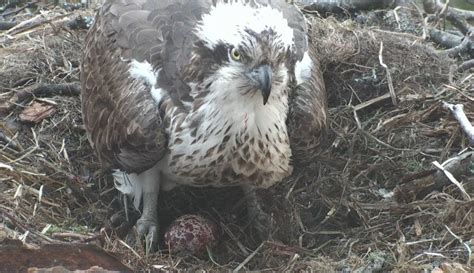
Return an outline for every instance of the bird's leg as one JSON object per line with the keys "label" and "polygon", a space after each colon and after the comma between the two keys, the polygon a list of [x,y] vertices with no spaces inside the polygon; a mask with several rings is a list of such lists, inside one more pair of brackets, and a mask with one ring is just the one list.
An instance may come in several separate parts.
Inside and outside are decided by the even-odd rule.
{"label": "bird's leg", "polygon": [[146,238],[146,244],[153,249],[157,247],[158,239],[158,225],[157,206],[160,183],[159,171],[154,168],[152,168],[138,175],[138,177],[143,186],[143,211],[141,216],[137,222],[136,225],[139,235]]}
{"label": "bird's leg", "polygon": [[247,206],[248,216],[256,233],[255,239],[262,241],[268,239],[272,225],[272,217],[262,209],[262,202],[261,198],[257,194],[257,190],[254,186],[244,185],[242,188],[245,195],[246,201]]}

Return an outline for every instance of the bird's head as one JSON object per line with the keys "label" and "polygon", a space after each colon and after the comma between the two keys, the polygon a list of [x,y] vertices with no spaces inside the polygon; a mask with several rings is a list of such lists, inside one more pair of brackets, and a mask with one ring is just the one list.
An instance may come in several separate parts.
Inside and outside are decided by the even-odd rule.
{"label": "bird's head", "polygon": [[271,103],[272,99],[278,99],[285,90],[288,80],[288,73],[292,64],[291,60],[294,58],[295,50],[293,29],[289,27],[288,23],[281,11],[268,5],[243,3],[238,0],[231,3],[219,3],[203,16],[201,21],[197,28],[196,34],[198,38],[196,49],[193,57],[200,60],[201,77],[199,80],[205,82],[209,89],[214,90],[230,100],[235,99],[241,100],[237,96],[244,96],[248,104],[257,101],[261,104]]}

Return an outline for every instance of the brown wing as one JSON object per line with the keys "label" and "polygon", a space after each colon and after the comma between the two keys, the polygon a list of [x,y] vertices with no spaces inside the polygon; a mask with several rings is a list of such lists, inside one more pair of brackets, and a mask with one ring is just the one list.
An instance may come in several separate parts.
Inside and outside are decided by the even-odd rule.
{"label": "brown wing", "polygon": [[288,118],[288,128],[293,155],[293,158],[298,162],[306,162],[313,159],[319,148],[321,141],[325,134],[327,126],[327,105],[326,92],[322,73],[319,62],[314,55],[314,50],[312,50],[310,44],[309,54],[313,62],[313,65],[310,78],[296,87],[290,99],[290,106]]}
{"label": "brown wing", "polygon": [[82,97],[83,116],[89,139],[101,162],[110,167],[129,172],[141,172],[153,166],[166,152],[167,140],[157,104],[150,95],[150,85],[130,77],[128,60],[148,61],[156,70],[160,69],[157,86],[166,90],[170,95],[177,106],[184,100],[190,99],[189,88],[181,79],[180,70],[190,58],[193,41],[192,28],[201,15],[210,5],[209,1],[163,0],[159,1],[147,0],[112,0],[106,2],[97,14],[95,23],[86,37],[81,69]]}

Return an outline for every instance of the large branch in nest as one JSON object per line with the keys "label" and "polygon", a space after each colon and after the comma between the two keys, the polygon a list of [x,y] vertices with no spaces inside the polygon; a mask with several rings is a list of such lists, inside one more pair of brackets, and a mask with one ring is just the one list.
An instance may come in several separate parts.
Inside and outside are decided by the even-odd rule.
{"label": "large branch in nest", "polygon": [[[463,40],[463,36],[461,36],[444,31],[436,29],[437,28],[429,28],[429,36],[432,41],[441,46],[445,48],[453,48],[460,45],[461,44]],[[471,46],[470,50],[474,50],[474,45],[469,45]]]}
{"label": "large branch in nest", "polygon": [[432,13],[430,14],[439,13],[449,12],[468,20],[474,20],[474,11],[465,10],[451,7],[447,6],[446,4],[439,0],[424,0],[423,3],[424,8],[427,13]]}
{"label": "large branch in nest", "polygon": [[469,32],[463,39],[461,43],[458,45],[445,51],[444,52],[444,53],[453,58],[463,53],[469,53],[473,58],[474,52],[471,48],[474,48],[474,32]]}
{"label": "large branch in nest", "polygon": [[464,39],[459,36],[435,29],[430,29],[430,38],[435,42],[444,47],[449,48],[444,53],[451,57],[455,57],[460,54],[467,53],[472,57],[474,57],[474,29],[466,20],[458,10],[450,7],[447,5],[434,0],[426,0],[423,2],[426,13],[436,13],[443,16],[452,23],[452,25],[458,29],[464,36]]}
{"label": "large branch in nest", "polygon": [[339,13],[347,11],[362,10],[367,10],[380,9],[387,8],[392,6],[394,2],[393,0],[299,0],[297,2],[305,6],[305,10],[314,10],[323,13],[329,12],[332,13]]}
{"label": "large branch in nest", "polygon": [[[407,180],[409,181],[397,187],[394,191],[394,197],[399,202],[410,202],[417,199],[421,199],[431,192],[436,190],[440,190],[444,187],[451,184],[451,180],[446,176],[445,171],[438,169],[433,169],[431,170],[422,172],[415,175],[411,175],[403,180]],[[467,152],[465,153],[450,159],[443,163],[443,169],[447,171],[455,177],[459,178],[463,176],[468,177],[470,174],[470,168],[474,160],[474,152]]]}

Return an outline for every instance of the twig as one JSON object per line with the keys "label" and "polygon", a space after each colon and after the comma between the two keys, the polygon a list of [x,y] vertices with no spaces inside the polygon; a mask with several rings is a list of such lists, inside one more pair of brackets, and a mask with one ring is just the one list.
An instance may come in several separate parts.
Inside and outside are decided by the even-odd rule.
{"label": "twig", "polygon": [[46,84],[34,85],[21,90],[16,94],[17,98],[17,103],[24,101],[33,97],[40,97],[63,96],[79,96],[81,90],[80,86],[78,82],[70,82],[72,83],[58,84]]}
{"label": "twig", "polygon": [[63,233],[57,232],[59,233],[53,233],[51,236],[54,238],[60,239],[64,239],[68,238],[72,239],[76,241],[84,242],[88,242],[93,241],[99,238],[101,236],[99,235],[85,235],[76,233],[68,232],[61,232]]}
{"label": "twig", "polygon": [[10,147],[14,150],[19,151],[21,150],[20,147],[15,140],[15,136],[12,138],[9,137],[1,131],[0,132],[0,141],[2,141],[6,143],[2,149],[3,150],[8,147]]}
{"label": "twig", "polygon": [[427,13],[432,13],[430,14],[436,13],[443,14],[443,11],[451,12],[456,14],[457,15],[466,19],[467,20],[473,20],[474,18],[474,11],[465,10],[452,7],[449,6],[439,0],[424,0],[423,3],[424,8]]}
{"label": "twig", "polygon": [[397,105],[397,98],[393,85],[391,74],[388,67],[383,61],[383,55],[382,57],[383,49],[383,44],[382,40],[380,44],[379,57],[379,62],[381,66],[385,68],[387,76],[387,80],[390,94],[392,99],[392,103],[395,105]]}
{"label": "twig", "polygon": [[262,242],[245,260],[235,268],[232,272],[238,272],[254,257],[261,249],[265,244],[265,242]]}
{"label": "twig", "polygon": [[27,232],[27,231],[36,236],[40,238],[49,243],[57,242],[59,241],[50,238],[43,234],[37,232],[36,230],[32,229],[31,230],[23,224],[15,217],[9,213],[4,209],[0,207],[0,216],[5,216],[16,226]]}
{"label": "twig", "polygon": [[[48,19],[45,18],[45,14],[41,14],[34,17],[26,21],[22,22],[16,26],[10,29],[6,32],[6,35],[11,39],[15,37],[15,35],[17,35],[28,31],[29,30],[34,29],[42,25],[51,23],[69,16],[73,13],[61,14]],[[43,17],[43,19],[42,20],[39,18]]]}
{"label": "twig", "polygon": [[6,30],[6,34],[12,35],[16,33],[25,29],[27,29],[33,26],[35,26],[40,22],[40,18],[44,17],[44,15],[43,14],[39,14],[27,20],[20,22],[19,24],[12,28],[7,31]]}
{"label": "twig", "polygon": [[447,161],[442,164],[436,161],[435,161],[431,163],[445,174],[444,175],[450,180],[448,181],[450,181],[458,187],[464,196],[467,201],[471,201],[471,199],[470,195],[466,192],[464,188],[461,184],[454,176],[454,175],[445,168],[445,165],[447,165],[448,161]]}
{"label": "twig", "polygon": [[419,6],[413,1],[410,1],[410,5],[411,3],[415,8],[420,17],[423,28],[423,32],[422,39],[424,40],[426,39],[428,35],[428,31],[426,22],[424,18],[423,13]]}
{"label": "twig", "polygon": [[34,97],[40,97],[63,96],[79,96],[81,88],[78,82],[71,82],[73,83],[57,84],[43,84],[33,85],[17,91],[15,95],[6,102],[4,107],[0,111],[9,112],[14,106]]}
{"label": "twig", "polygon": [[438,13],[441,14],[445,14],[445,13],[448,8],[450,1],[451,0],[446,0],[446,1],[441,8],[440,12]]}
{"label": "twig", "polygon": [[[473,20],[474,18],[474,11],[470,11],[456,8],[446,5],[447,10],[456,14],[461,17],[465,18],[467,20]],[[442,1],[438,0],[436,0],[436,4],[438,8],[439,9],[443,9],[445,5]],[[447,2],[449,2],[448,0]]]}
{"label": "twig", "polygon": [[303,5],[305,10],[316,11],[323,13],[344,13],[348,11],[353,11],[368,10],[388,8],[392,6],[394,1],[390,0],[333,0],[329,1],[307,0],[298,0],[297,3]]}
{"label": "twig", "polygon": [[443,107],[450,110],[464,132],[467,136],[471,145],[474,145],[474,128],[467,117],[463,110],[464,105],[460,104],[456,104],[456,105],[445,102],[443,102]]}
{"label": "twig", "polygon": [[1,15],[2,17],[6,17],[12,15],[17,14],[27,8],[31,7],[39,2],[36,0],[37,1],[33,1],[29,2],[17,9],[9,12],[3,13]]}
{"label": "twig", "polygon": [[402,6],[397,6],[397,7],[393,9],[394,16],[397,24],[398,25],[398,29],[401,30],[400,17],[399,19],[398,11],[401,7]]}
{"label": "twig", "polygon": [[130,246],[122,240],[121,239],[117,239],[117,241],[131,251],[137,258],[142,259],[142,257]]}
{"label": "twig", "polygon": [[373,104],[383,101],[390,98],[391,96],[391,94],[385,94],[374,98],[367,101],[365,101],[353,107],[355,111],[361,110],[367,107],[372,105]]}
{"label": "twig", "polygon": [[471,267],[471,263],[472,251],[469,245],[465,242],[457,235],[453,232],[452,231],[446,224],[445,227],[452,236],[456,238],[459,242],[465,246],[468,252],[468,257],[467,266]]}

